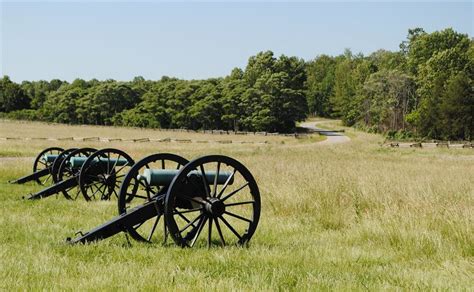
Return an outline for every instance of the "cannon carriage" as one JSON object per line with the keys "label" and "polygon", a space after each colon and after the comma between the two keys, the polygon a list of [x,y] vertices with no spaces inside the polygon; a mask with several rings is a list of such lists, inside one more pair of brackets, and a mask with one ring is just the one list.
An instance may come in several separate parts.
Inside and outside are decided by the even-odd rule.
{"label": "cannon carriage", "polygon": [[33,164],[33,173],[27,175],[19,178],[15,180],[9,181],[9,183],[16,184],[22,184],[33,181],[41,185],[45,186],[54,183],[54,170],[53,166],[58,157],[65,151],[63,148],[57,147],[50,147],[40,152],[36,157]]}
{"label": "cannon carriage", "polygon": [[50,168],[54,184],[36,193],[28,195],[26,199],[32,200],[44,198],[60,193],[66,198],[70,200],[76,200],[81,194],[87,201],[94,200],[108,200],[114,197],[118,197],[118,190],[122,180],[130,167],[134,164],[134,160],[127,154],[121,150],[110,148],[99,150],[92,148],[80,148],[78,149],[69,149],[60,153],[56,158]]}
{"label": "cannon carriage", "polygon": [[201,157],[189,162],[185,159],[174,154],[160,153],[146,157],[135,164],[126,175],[121,185],[118,200],[118,216],[74,239],[68,238],[69,243],[83,243],[101,240],[122,232],[129,234],[133,239],[146,242],[166,242],[169,235],[179,247],[192,247],[196,245],[242,245],[248,242],[255,232],[260,216],[260,195],[257,184],[249,170],[237,160],[221,155],[213,155]]}
{"label": "cannon carriage", "polygon": [[35,158],[34,173],[18,179],[14,183],[24,183],[28,181],[36,181],[45,185],[50,180],[55,183],[26,198],[32,200],[44,198],[60,193],[69,200],[76,200],[81,194],[87,201],[117,198],[118,216],[74,239],[68,238],[69,243],[85,243],[101,240],[122,232],[126,233],[136,240],[150,243],[159,242],[166,243],[169,236],[179,246],[183,247],[243,244],[247,243],[253,235],[259,222],[260,212],[260,194],[256,181],[248,169],[235,159],[220,155],[204,156],[190,161],[178,155],[167,153],[158,153],[145,157],[136,163],[130,156],[121,150],[110,148],[99,150],[92,148],[73,148],[64,150],[60,148],[55,147],[44,150]]}

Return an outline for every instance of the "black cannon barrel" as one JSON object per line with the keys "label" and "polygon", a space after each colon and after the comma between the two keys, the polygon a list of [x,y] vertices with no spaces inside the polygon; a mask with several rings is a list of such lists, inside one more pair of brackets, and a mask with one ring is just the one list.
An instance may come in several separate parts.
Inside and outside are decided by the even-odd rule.
{"label": "black cannon barrel", "polygon": [[77,178],[78,177],[72,177],[65,180],[59,182],[53,185],[34,194],[29,195],[26,199],[31,200],[39,199],[51,196],[52,195],[59,193],[59,192],[78,185]]}
{"label": "black cannon barrel", "polygon": [[76,238],[75,239],[67,238],[67,241],[72,244],[81,243],[91,242],[100,240],[105,239],[114,235],[121,232],[125,231],[129,228],[144,222],[149,219],[157,215],[159,209],[157,205],[157,201],[153,200],[142,205],[138,206],[126,213],[120,215],[107,222]]}
{"label": "black cannon barrel", "polygon": [[23,184],[30,181],[36,180],[51,173],[50,170],[50,168],[45,168],[28,175],[22,177],[12,181],[9,181],[9,183],[16,184]]}

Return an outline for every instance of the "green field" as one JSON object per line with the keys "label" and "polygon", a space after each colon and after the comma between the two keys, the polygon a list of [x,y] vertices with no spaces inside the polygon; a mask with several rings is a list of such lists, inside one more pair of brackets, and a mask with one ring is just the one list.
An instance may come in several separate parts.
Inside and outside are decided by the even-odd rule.
{"label": "green field", "polygon": [[[0,290],[76,289],[85,290],[252,290],[372,290],[389,289],[424,290],[428,289],[471,290],[474,284],[474,149],[396,149],[380,147],[383,137],[346,129],[351,142],[337,145],[317,145],[321,138],[297,139],[291,137],[225,136],[111,127],[73,126],[0,121],[0,137],[71,137],[172,138],[211,142],[205,143],[148,142],[144,143],[122,142],[88,142],[33,140],[0,140]],[[248,247],[180,248],[171,243],[166,245],[129,242],[123,234],[94,244],[70,246],[64,240],[79,230],[86,231],[116,215],[116,201],[102,202],[68,201],[61,197],[52,197],[39,201],[24,201],[20,197],[42,188],[34,184],[10,185],[7,181],[29,173],[35,153],[49,146],[78,147],[116,147],[125,151],[137,160],[149,154],[160,152],[176,153],[189,159],[208,154],[223,154],[236,158],[248,167],[257,180],[261,192],[262,212],[258,228]],[[255,142],[224,144],[215,142],[223,139]]]}

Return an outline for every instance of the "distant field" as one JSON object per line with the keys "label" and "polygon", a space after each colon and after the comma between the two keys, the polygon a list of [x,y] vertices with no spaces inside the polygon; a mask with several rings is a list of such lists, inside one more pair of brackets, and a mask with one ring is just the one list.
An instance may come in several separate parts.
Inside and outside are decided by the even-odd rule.
{"label": "distant field", "polygon": [[[74,137],[167,138],[200,140],[209,143],[145,142],[93,142],[26,140],[0,140],[0,288],[6,290],[70,289],[111,290],[121,289],[176,290],[309,290],[328,289],[332,290],[429,289],[468,290],[473,288],[474,257],[474,149],[396,149],[379,147],[383,137],[346,129],[352,142],[336,145],[319,146],[320,137],[301,139],[286,137],[215,135],[108,127],[50,125],[39,123],[0,121],[0,137]],[[148,245],[132,241],[130,246],[123,234],[95,244],[70,246],[63,241],[79,230],[85,231],[102,223],[116,215],[116,201],[100,202],[68,201],[59,196],[33,202],[21,200],[21,196],[42,188],[35,185],[9,185],[7,181],[31,172],[32,158],[42,149],[50,146],[73,147],[116,147],[125,151],[137,160],[149,154],[160,152],[176,153],[189,159],[208,154],[224,154],[235,158],[248,167],[257,180],[262,197],[262,212],[259,226],[249,247],[203,248],[182,249],[172,245]],[[256,142],[252,144],[221,144],[216,141],[225,139]],[[328,122],[329,126],[340,127],[333,122]]]}

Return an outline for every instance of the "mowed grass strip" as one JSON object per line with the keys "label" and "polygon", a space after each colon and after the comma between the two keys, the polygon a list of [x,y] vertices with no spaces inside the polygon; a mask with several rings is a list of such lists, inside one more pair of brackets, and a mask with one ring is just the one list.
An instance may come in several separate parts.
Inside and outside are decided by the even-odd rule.
{"label": "mowed grass strip", "polygon": [[[0,289],[11,290],[68,289],[111,290],[169,290],[308,290],[329,289],[333,290],[428,289],[472,290],[474,269],[474,149],[389,149],[380,147],[381,137],[353,131],[351,143],[321,146],[316,143],[294,142],[282,144],[181,144],[72,142],[68,141],[0,141],[0,151],[16,151],[14,156],[24,156],[17,159],[0,159]],[[70,246],[64,240],[79,230],[86,231],[117,215],[116,201],[102,202],[68,201],[59,196],[31,202],[22,200],[22,196],[42,188],[33,184],[11,185],[6,181],[30,173],[34,154],[49,146],[73,147],[78,146],[119,147],[137,160],[151,153],[168,152],[179,154],[189,159],[207,154],[223,154],[236,158],[249,168],[257,180],[262,196],[262,215],[256,234],[248,247],[204,248],[181,249],[170,243],[166,245],[138,243],[130,239],[131,246],[123,234],[94,244]],[[22,135],[36,135],[28,128],[32,127],[39,131],[62,131],[62,126],[28,123],[15,125],[14,130],[7,124],[1,124],[3,132],[15,130]],[[65,127],[70,130],[67,135],[96,136],[96,127]],[[147,136],[139,130],[110,128],[118,136]],[[105,134],[110,129],[99,127]]]}

